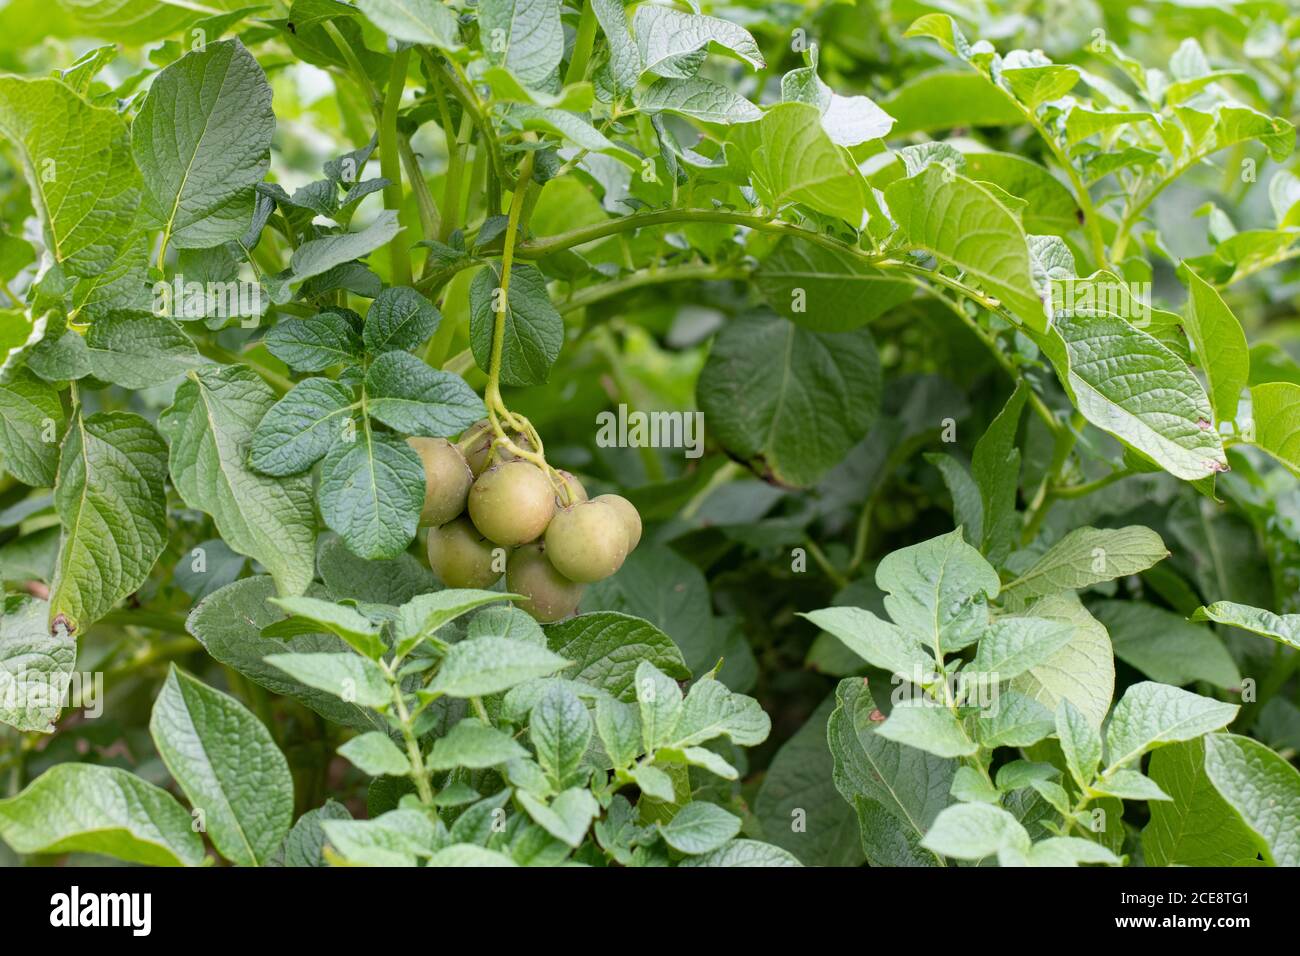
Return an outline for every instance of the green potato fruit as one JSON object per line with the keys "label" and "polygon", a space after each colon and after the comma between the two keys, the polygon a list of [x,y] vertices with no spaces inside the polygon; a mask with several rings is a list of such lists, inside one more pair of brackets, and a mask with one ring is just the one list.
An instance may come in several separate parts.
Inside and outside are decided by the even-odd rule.
{"label": "green potato fruit", "polygon": [[544,546],[538,542],[518,548],[512,553],[507,563],[506,584],[507,591],[524,596],[523,600],[517,601],[516,605],[541,623],[552,623],[575,613],[586,585],[571,581],[559,573],[547,558]]}
{"label": "green potato fruit", "polygon": [[620,568],[628,552],[628,534],[623,517],[613,505],[599,501],[587,501],[559,511],[550,522],[545,534],[546,554],[554,568],[571,581],[590,583],[609,577]]}
{"label": "green potato fruit", "polygon": [[570,494],[567,502],[561,496],[557,494],[557,507],[564,507],[588,500],[588,493],[580,481],[572,473],[558,469],[557,473]]}
{"label": "green potato fruit", "polygon": [[531,462],[516,459],[497,464],[483,472],[474,483],[468,496],[468,512],[475,526],[488,539],[502,546],[515,547],[537,539],[546,529],[555,511],[555,490],[544,472]]}
{"label": "green potato fruit", "polygon": [[616,494],[605,494],[596,497],[593,501],[607,504],[614,508],[619,514],[622,519],[626,529],[628,541],[627,552],[631,553],[638,545],[642,535],[642,522],[638,510],[628,499]]}
{"label": "green potato fruit", "polygon": [[482,536],[469,520],[463,516],[428,531],[427,552],[431,569],[446,586],[452,588],[488,588],[501,578],[502,572],[496,559],[496,546]]}
{"label": "green potato fruit", "polygon": [[[481,419],[464,432],[458,444],[474,476],[478,477],[487,467],[494,437],[489,419]],[[516,446],[527,451],[534,450],[531,441],[521,433],[507,430],[507,435]],[[516,456],[501,448],[497,454],[496,461],[513,460]]]}
{"label": "green potato fruit", "polygon": [[445,524],[464,511],[473,476],[465,459],[455,445],[443,438],[409,437],[406,442],[420,454],[425,476],[425,498],[420,519],[420,525],[436,527]]}

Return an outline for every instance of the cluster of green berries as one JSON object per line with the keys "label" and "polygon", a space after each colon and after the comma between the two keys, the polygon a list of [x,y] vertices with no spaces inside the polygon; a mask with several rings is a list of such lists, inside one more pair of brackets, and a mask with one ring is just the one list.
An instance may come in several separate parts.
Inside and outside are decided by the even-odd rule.
{"label": "cluster of green berries", "polygon": [[[540,622],[553,622],[574,613],[587,584],[612,576],[641,539],[642,523],[634,504],[619,495],[605,494],[590,500],[580,481],[565,471],[548,472],[534,462],[514,455],[495,441],[491,424],[485,419],[468,429],[456,444],[445,439],[408,438],[422,459],[426,477],[426,496],[420,524],[429,527],[427,549],[430,566],[446,586],[456,588],[489,588],[501,578],[503,565],[507,591],[523,596],[518,605]],[[532,451],[526,436],[512,432],[511,441],[518,449]]]}

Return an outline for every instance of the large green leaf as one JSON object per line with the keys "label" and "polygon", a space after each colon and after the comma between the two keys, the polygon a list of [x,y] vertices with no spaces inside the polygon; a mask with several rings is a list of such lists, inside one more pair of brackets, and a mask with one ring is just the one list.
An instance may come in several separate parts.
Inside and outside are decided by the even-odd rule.
{"label": "large green leaf", "polygon": [[755,282],[770,305],[791,321],[813,332],[846,332],[862,326],[911,298],[915,288],[909,283],[889,276],[853,255],[801,240],[786,238],[781,240],[754,273]]}
{"label": "large green leaf", "polygon": [[270,164],[270,148],[275,129],[271,88],[259,64],[237,39],[206,44],[204,50],[190,53],[163,70],[154,81],[132,127],[132,148],[145,185],[144,212],[167,240],[179,248],[205,248],[242,237],[253,215],[254,185],[263,179]]}
{"label": "large green leaf", "polygon": [[862,439],[876,417],[880,400],[879,359],[870,333],[865,329],[842,333],[813,333],[781,319],[757,316],[727,323],[715,341],[697,387],[697,399],[715,437],[733,454],[776,482],[794,486],[812,485],[834,466]]}
{"label": "large green leaf", "polygon": [[1245,630],[1266,637],[1286,646],[1300,650],[1300,614],[1279,615],[1271,611],[1229,601],[1221,601],[1196,609],[1191,620],[1207,620]]}
{"label": "large green leaf", "polygon": [[257,471],[276,476],[297,474],[307,470],[337,443],[355,430],[354,413],[358,407],[351,389],[337,382],[323,378],[309,378],[297,384],[268,410],[258,423],[251,439],[249,462]]}
{"label": "large green leaf", "polygon": [[917,174],[888,185],[884,191],[890,211],[908,248],[923,250],[965,272],[970,279],[1000,301],[1029,328],[1041,332],[1047,326],[1047,310],[1033,283],[1026,235],[1018,219],[989,188],[932,163]]}
{"label": "large green leaf", "polygon": [[68,275],[81,281],[75,300],[90,319],[106,308],[139,306],[147,303],[143,235],[135,225],[141,200],[141,179],[132,161],[130,135],[118,111],[90,106],[68,87],[54,79],[27,80],[0,76],[0,134],[14,142],[31,190],[32,200],[41,219],[47,250]]}
{"label": "large green leaf", "polygon": [[275,401],[274,393],[254,372],[242,365],[192,370],[176,392],[173,404],[161,416],[158,424],[170,441],[170,475],[185,504],[211,514],[222,539],[235,551],[252,557],[269,569],[283,595],[301,594],[313,577],[316,526],[310,476],[274,479],[254,472],[247,462],[255,429]]}
{"label": "large green leaf", "polygon": [[1300,474],[1300,386],[1289,382],[1272,382],[1251,387],[1252,412],[1254,420],[1254,443],[1279,461],[1294,473]]}
{"label": "large green leaf", "polygon": [[458,435],[487,414],[483,402],[463,378],[451,372],[433,369],[422,360],[406,352],[394,351],[382,355],[371,364],[366,377],[366,409],[375,419],[404,434],[434,437],[448,437]]}
{"label": "large green leaf", "polygon": [[1171,686],[1147,681],[1131,685],[1115,707],[1106,731],[1107,771],[1122,767],[1149,750],[1164,744],[1191,739],[1224,727],[1237,715],[1238,706],[1198,695]]}
{"label": "large green leaf", "polygon": [[161,757],[195,809],[202,811],[206,830],[220,854],[239,865],[263,865],[269,862],[290,829],[293,815],[293,782],[287,762],[265,726],[239,702],[173,667],[156,699],[149,727]]}
{"label": "large green leaf", "polygon": [[192,828],[191,816],[169,793],[121,769],[89,764],[61,763],[46,771],[16,796],[0,802],[0,837],[18,853],[58,853],[83,852],[103,854],[131,863],[167,866],[198,865],[205,859],[202,840]]}
{"label": "large green leaf", "polygon": [[1117,529],[1076,528],[1058,541],[1033,565],[1002,589],[1003,598],[1023,603],[1041,597],[1068,591],[1077,591],[1098,583],[1145,571],[1169,555],[1160,535],[1148,528],[1135,525]]}
{"label": "large green leaf", "polygon": [[1195,350],[1195,360],[1207,378],[1209,398],[1215,413],[1215,421],[1233,421],[1236,416],[1237,406],[1248,380],[1250,363],[1248,346],[1241,326],[1216,289],[1191,270],[1186,269],[1189,292],[1183,327]]}
{"label": "large green leaf", "polygon": [[1150,803],[1150,820],[1142,832],[1142,844],[1147,866],[1237,866],[1252,863],[1257,855],[1256,842],[1252,834],[1214,787],[1205,771],[1205,737],[1164,747],[1153,754],[1148,765],[1148,775],[1172,800]]}
{"label": "large green leaf", "polygon": [[1098,728],[1109,710],[1115,682],[1115,670],[1111,643],[1105,627],[1089,614],[1075,594],[1067,592],[1038,600],[1027,611],[1034,616],[1070,624],[1075,630],[1068,644],[1046,660],[1013,680],[1011,687],[1055,712],[1062,699],[1067,699]]}
{"label": "large green leaf", "polygon": [[883,604],[894,622],[916,640],[929,648],[939,648],[946,653],[962,649],[981,638],[988,627],[988,600],[998,594],[999,582],[997,573],[977,551],[964,541],[960,529],[924,542],[894,551],[878,564],[875,578],[877,586],[887,593]]}
{"label": "large green leaf", "polygon": [[10,380],[0,385],[0,465],[24,484],[39,487],[53,486],[56,477],[59,458],[58,440],[63,428],[65,415],[57,390],[25,369],[19,369]]}
{"label": "large green leaf", "polygon": [[[749,158],[755,184],[774,211],[791,203],[800,203],[825,214],[843,219],[856,228],[860,226],[867,206],[867,185],[847,151],[834,143],[824,129],[819,111],[811,105],[794,102],[779,104],[769,109],[758,124],[757,142]],[[652,8],[642,7],[639,12]]]}
{"label": "large green leaf", "polygon": [[70,684],[77,654],[75,639],[61,628],[51,633],[48,627],[48,606],[46,602],[19,595],[9,595],[0,600],[0,722],[26,732],[52,733],[62,707],[64,691]]}
{"label": "large green leaf", "polygon": [[174,320],[147,314],[114,311],[100,318],[90,326],[85,336],[86,352],[91,374],[104,381],[134,390],[146,389],[174,379],[204,362],[192,340]]}
{"label": "large green leaf", "polygon": [[1300,829],[1296,826],[1300,815],[1300,772],[1283,758],[1256,740],[1233,734],[1212,734],[1205,737],[1205,771],[1216,790],[1257,837],[1265,850],[1265,858],[1277,866],[1292,867],[1300,866]]}
{"label": "large green leaf", "polygon": [[1120,318],[1104,313],[1086,315],[1062,313],[1055,319],[1055,328],[1064,347],[1064,354],[1051,356],[1078,409],[1089,422],[1126,442],[1177,477],[1190,481],[1210,476],[1228,468],[1221,440],[1213,425],[1214,412],[1203,387],[1180,358],[1155,339]]}
{"label": "large green leaf", "polygon": [[81,632],[144,582],[165,545],[167,536],[165,481],[167,472],[167,449],[153,426],[137,415],[124,412],[103,412],[84,418],[79,411],[64,440],[54,501],[64,528],[49,599],[52,625],[64,625],[70,634]]}
{"label": "large green leaf", "polygon": [[560,0],[481,0],[479,7],[479,28],[483,47],[491,62],[505,65],[524,85],[547,88],[563,58],[565,45],[560,15]]}
{"label": "large green leaf", "polygon": [[322,519],[356,555],[369,559],[392,559],[401,554],[415,537],[425,493],[425,478],[419,455],[402,439],[390,433],[374,431],[367,419],[357,431],[353,441],[338,441],[326,455],[321,470],[319,501]]}
{"label": "large green leaf", "polygon": [[1224,689],[1240,687],[1241,673],[1222,642],[1211,629],[1189,623],[1179,615],[1140,601],[1128,600],[1111,600],[1094,604],[1092,611],[1109,631],[1116,656],[1156,681],[1181,686],[1202,680]]}
{"label": "large green leaf", "polygon": [[[563,320],[550,301],[544,277],[536,267],[529,265],[512,266],[501,358],[501,380],[503,384],[521,386],[545,384],[565,338]],[[487,371],[491,361],[496,302],[501,272],[495,263],[477,273],[471,285],[470,341],[474,357],[480,368]]]}
{"label": "large green leaf", "polygon": [[645,71],[661,76],[685,78],[693,75],[699,64],[698,52],[702,52],[712,44],[733,54],[756,69],[765,66],[762,55],[754,39],[744,28],[733,22],[696,13],[690,14],[659,4],[645,4],[638,7],[633,18],[633,29]]}
{"label": "large green leaf", "polygon": [[646,113],[671,112],[706,122],[727,125],[734,123],[757,121],[762,118],[762,112],[742,96],[728,87],[703,77],[697,76],[688,79],[662,78],[654,82],[637,99],[637,108]]}
{"label": "large green leaf", "polygon": [[430,45],[442,50],[452,51],[460,49],[459,28],[456,12],[449,6],[435,0],[359,0],[357,5],[367,18],[389,36],[408,43]]}
{"label": "large green leaf", "polygon": [[669,676],[683,680],[691,677],[681,653],[670,637],[652,623],[630,615],[608,611],[594,611],[545,627],[547,645],[553,652],[575,663],[569,677],[601,689],[623,700],[633,700],[635,692],[635,671],[641,660],[649,661]]}
{"label": "large green leaf", "polygon": [[455,643],[448,651],[429,689],[453,697],[465,698],[497,693],[530,679],[549,676],[568,666],[568,661],[547,649],[533,643],[504,637],[485,636]]}

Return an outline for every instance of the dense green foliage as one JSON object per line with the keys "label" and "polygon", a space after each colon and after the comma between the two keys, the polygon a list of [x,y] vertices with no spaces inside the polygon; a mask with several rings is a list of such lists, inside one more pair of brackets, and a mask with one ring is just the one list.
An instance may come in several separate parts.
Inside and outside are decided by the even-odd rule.
{"label": "dense green foliage", "polygon": [[0,9],[0,862],[37,863],[83,854],[149,864],[324,865],[1300,865],[1300,285],[1300,177],[1293,173],[1300,19],[1286,3],[813,1],[809,3],[585,0],[269,0],[259,7],[231,0],[14,0]]}

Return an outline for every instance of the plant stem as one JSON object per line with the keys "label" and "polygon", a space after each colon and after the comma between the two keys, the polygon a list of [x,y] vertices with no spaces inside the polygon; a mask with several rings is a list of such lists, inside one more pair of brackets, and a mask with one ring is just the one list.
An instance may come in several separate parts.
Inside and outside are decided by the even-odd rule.
{"label": "plant stem", "polygon": [[585,78],[593,47],[596,34],[597,20],[591,0],[584,0],[572,57],[564,79],[565,86],[576,83]]}
{"label": "plant stem", "polygon": [[[382,175],[390,181],[383,191],[386,208],[400,214],[402,205],[401,164],[398,141],[397,118],[410,55],[410,48],[395,53],[382,110],[379,133],[379,145]],[[394,285],[407,286],[411,284],[411,271],[406,242],[400,232],[389,243],[392,281]]]}
{"label": "plant stem", "polygon": [[809,537],[805,537],[805,545],[808,552],[839,591],[848,585],[848,580],[833,564],[818,545]]}
{"label": "plant stem", "polygon": [[414,732],[412,718],[408,712],[399,681],[389,669],[388,676],[390,681],[394,703],[407,752],[410,769],[409,775],[415,786],[421,802],[428,806],[432,806],[434,795],[418,740]]}
{"label": "plant stem", "polygon": [[747,278],[749,271],[743,267],[702,263],[688,263],[676,266],[653,267],[637,271],[610,282],[596,284],[579,290],[558,306],[558,312],[566,314],[642,287],[678,281],[703,281]]}

